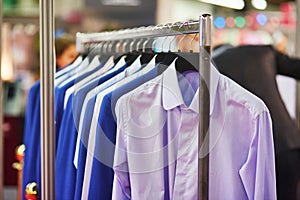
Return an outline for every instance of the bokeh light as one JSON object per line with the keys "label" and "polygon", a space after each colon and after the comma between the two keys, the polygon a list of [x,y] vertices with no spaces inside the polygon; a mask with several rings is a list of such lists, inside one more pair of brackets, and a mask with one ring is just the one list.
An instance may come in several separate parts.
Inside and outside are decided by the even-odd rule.
{"label": "bokeh light", "polygon": [[237,16],[235,19],[235,25],[240,28],[243,28],[245,25],[245,19],[241,16]]}
{"label": "bokeh light", "polygon": [[214,23],[217,28],[221,29],[225,27],[226,26],[226,22],[224,18],[222,17],[217,17],[216,19],[215,17]]}
{"label": "bokeh light", "polygon": [[226,24],[229,28],[233,28],[235,25],[235,19],[233,17],[230,17],[226,18]]}
{"label": "bokeh light", "polygon": [[256,19],[259,25],[260,24],[262,26],[263,26],[267,23],[267,19],[266,15],[262,14],[258,14],[256,17]]}

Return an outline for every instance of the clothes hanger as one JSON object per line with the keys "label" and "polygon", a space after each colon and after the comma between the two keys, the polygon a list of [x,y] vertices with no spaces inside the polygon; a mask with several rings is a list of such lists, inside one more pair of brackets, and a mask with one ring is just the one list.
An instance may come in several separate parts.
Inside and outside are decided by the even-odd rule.
{"label": "clothes hanger", "polygon": [[[169,51],[167,52],[162,52],[164,51],[159,52],[156,58],[156,63],[159,63],[161,66],[160,65],[159,69],[164,71],[163,67],[162,69],[162,65],[166,65],[165,66],[164,68],[165,68],[169,66],[174,60],[177,56],[172,53],[171,52],[169,48]],[[157,42],[156,39],[152,44],[152,51],[155,52],[155,46]],[[171,25],[172,27],[175,23],[173,24],[167,24],[159,27],[161,29],[167,26],[169,27]],[[162,48],[161,48],[163,51],[163,46],[165,41],[162,41]],[[165,38],[167,38],[166,36]],[[168,46],[170,47],[170,45]]]}
{"label": "clothes hanger", "polygon": [[[100,56],[97,54],[96,53],[99,48],[102,48],[103,44],[104,43],[99,43],[101,44],[89,44],[89,48],[91,48],[92,49],[88,56],[86,58],[81,64],[81,66],[72,71],[71,76],[70,76],[65,79],[61,80],[59,84],[56,85],[60,88],[63,87],[72,81],[73,81],[87,73],[93,72],[93,71],[98,69],[101,68],[100,61]],[[92,59],[88,64],[87,62],[92,58]]]}
{"label": "clothes hanger", "polygon": [[[68,100],[72,93],[77,91],[81,88],[83,87],[91,81],[95,80],[96,79],[102,75],[106,73],[111,73],[117,70],[123,66],[125,65],[125,57],[119,59],[115,65],[114,60],[114,56],[117,52],[117,46],[116,48],[116,52],[113,52],[112,49],[114,43],[110,41],[109,41],[105,43],[107,44],[102,45],[98,52],[103,55],[103,54],[110,55],[110,58],[105,62],[107,63],[103,64],[101,68],[88,76],[85,78],[76,83],[66,91],[66,93],[64,101],[65,108],[68,101]],[[115,44],[117,45],[120,43],[118,42]]]}
{"label": "clothes hanger", "polygon": [[[179,40],[178,45],[178,51],[175,53],[171,52],[165,53],[160,53],[157,58],[158,62],[160,58],[160,62],[159,71],[161,74],[165,69],[168,66],[173,62],[176,57],[177,59],[175,64],[176,66],[176,70],[180,73],[191,70],[196,71],[194,70],[198,71],[199,69],[199,54],[192,51],[191,44],[190,47],[190,52],[182,52],[181,49],[181,44],[184,39],[185,39],[186,35],[186,34]],[[194,37],[190,44],[193,42],[196,36],[194,36]],[[184,24],[180,24],[179,28]],[[169,47],[171,46],[170,44]]]}
{"label": "clothes hanger", "polygon": [[[139,47],[142,42],[143,42],[143,38],[142,38],[136,43],[136,47],[135,51],[139,53],[141,55],[140,60],[141,64],[144,65],[148,64],[150,62],[154,55],[153,53],[145,52],[143,49],[144,49],[142,46],[142,50],[140,47]],[[148,38],[145,40],[149,40]]]}
{"label": "clothes hanger", "polygon": [[102,64],[101,66],[102,70],[100,70],[98,74],[104,72],[108,71],[110,69],[114,66],[114,55],[111,53],[110,48],[112,42],[111,41],[107,41],[104,45],[102,50],[104,50],[100,53],[101,55],[100,59]]}
{"label": "clothes hanger", "polygon": [[109,41],[105,41],[98,52],[97,51],[97,55],[101,58],[99,58],[101,62],[102,65],[100,66],[104,66],[109,60],[111,56],[108,52]]}
{"label": "clothes hanger", "polygon": [[[185,38],[186,38],[187,34],[178,42],[178,49],[176,53],[179,57],[176,61],[176,68],[179,72],[183,72],[188,70],[199,71],[199,53],[195,53],[193,50],[192,45],[197,35],[196,33],[190,42],[190,48],[189,52],[183,52],[181,48],[181,44]],[[181,24],[179,23],[177,23],[177,25],[179,29],[184,25],[190,22],[185,22]]]}
{"label": "clothes hanger", "polygon": [[[195,53],[193,50],[192,45],[196,38],[197,34],[194,34],[194,36],[190,42],[190,47],[189,52],[183,52],[181,49],[181,44],[182,40],[179,44],[178,52],[176,53],[179,57],[176,62],[176,66],[177,66],[181,69],[178,71],[195,70],[199,71],[199,53]],[[183,67],[188,64],[186,62],[190,63],[189,64],[189,66]]]}
{"label": "clothes hanger", "polygon": [[[127,66],[133,65],[131,64],[134,63],[134,61],[138,58],[139,54],[138,52],[128,52],[126,48],[129,42],[129,40],[125,40],[125,42],[124,42],[122,47],[122,51],[124,54],[122,55],[126,56],[125,59]],[[130,50],[130,48],[128,49]]]}

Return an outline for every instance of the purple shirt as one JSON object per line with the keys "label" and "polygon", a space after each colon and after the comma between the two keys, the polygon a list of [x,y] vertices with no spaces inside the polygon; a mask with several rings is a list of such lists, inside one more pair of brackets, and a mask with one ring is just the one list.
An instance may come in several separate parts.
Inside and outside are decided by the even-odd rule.
{"label": "purple shirt", "polygon": [[[113,166],[115,173],[113,192],[113,199],[197,199],[198,185],[198,128],[199,114],[197,81],[199,76],[198,72],[190,72],[177,76],[174,62],[163,74],[133,90],[120,98],[116,104],[117,128],[116,148]],[[261,199],[276,200],[275,163],[272,124],[268,109],[261,100],[228,78],[220,74],[212,64],[211,71],[210,102],[210,140],[209,157],[210,161],[209,172],[209,199],[240,199]],[[209,152],[203,152],[200,147],[199,156],[205,155]]]}

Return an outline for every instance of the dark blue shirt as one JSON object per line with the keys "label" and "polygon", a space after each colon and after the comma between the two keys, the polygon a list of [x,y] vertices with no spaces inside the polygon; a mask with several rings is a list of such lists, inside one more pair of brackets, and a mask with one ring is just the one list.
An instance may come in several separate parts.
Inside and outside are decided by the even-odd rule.
{"label": "dark blue shirt", "polygon": [[[87,93],[92,89],[98,85],[108,80],[125,69],[126,64],[119,69],[114,72],[108,73],[88,83],[84,87],[72,94],[68,100],[66,109],[62,116],[61,126],[59,130],[59,137],[57,145],[56,162],[56,175],[57,179],[56,184],[56,190],[57,198],[69,199],[73,199],[74,197],[77,179],[79,185],[81,180],[76,178],[76,172],[80,178],[81,176],[81,170],[76,170],[73,164],[73,159],[76,143],[78,132],[78,126],[80,118],[82,106]],[[63,109],[63,103],[65,92],[65,88],[67,85],[61,88],[57,95],[62,97],[57,99],[61,101],[55,108]],[[91,122],[91,118],[88,117],[84,119],[86,123],[85,128],[88,128],[88,122]],[[94,104],[93,103],[88,106],[93,108]]]}
{"label": "dark blue shirt", "polygon": [[114,174],[112,167],[113,165],[115,143],[116,141],[116,123],[114,109],[115,111],[115,105],[118,99],[124,94],[136,88],[146,82],[154,78],[158,75],[158,70],[156,66],[155,68],[145,74],[122,86],[110,93],[104,96],[101,106],[98,121],[96,132],[96,140],[92,170],[89,191],[89,197],[97,197],[100,199],[111,199],[112,195],[113,178]]}

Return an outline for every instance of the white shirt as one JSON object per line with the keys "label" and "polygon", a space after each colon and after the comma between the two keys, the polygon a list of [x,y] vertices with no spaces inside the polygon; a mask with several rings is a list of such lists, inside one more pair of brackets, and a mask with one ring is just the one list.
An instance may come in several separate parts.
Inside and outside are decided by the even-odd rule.
{"label": "white shirt", "polygon": [[[123,72],[118,74],[110,79],[101,84],[89,92],[87,94],[84,100],[82,107],[81,113],[85,113],[87,105],[90,99],[92,99],[95,95],[99,93],[103,90],[116,83],[121,80],[128,75],[135,72],[140,69],[141,65],[140,60],[140,55],[132,64],[130,67],[126,68]],[[78,164],[78,157],[79,151],[80,141],[82,134],[82,129],[84,117],[85,116],[81,115],[79,121],[79,125],[77,138],[75,150],[74,159],[73,161],[76,168],[77,168]]]}
{"label": "white shirt", "polygon": [[90,181],[91,177],[92,163],[94,156],[95,143],[96,135],[96,131],[98,120],[100,110],[103,98],[105,95],[113,91],[123,85],[148,72],[155,67],[155,56],[144,68],[137,72],[135,71],[141,68],[140,57],[140,55],[135,62],[128,68],[126,69],[124,74],[127,75],[122,80],[100,92],[97,96],[95,105],[93,113],[92,121],[90,130],[88,143],[86,146],[88,153],[86,159],[85,170],[83,186],[82,193],[82,199],[84,199],[88,198],[89,186]]}
{"label": "white shirt", "polygon": [[[117,133],[114,163],[115,174],[113,192],[113,199],[153,199],[157,200],[164,199],[197,199],[198,183],[198,156],[207,154],[200,148],[200,155],[198,155],[198,126],[199,116],[198,95],[199,91],[187,85],[184,77],[178,80],[174,64],[161,75],[137,88],[119,99],[115,108],[117,117]],[[261,199],[276,200],[275,163],[272,124],[269,112],[264,103],[258,98],[244,89],[228,78],[222,75],[211,64],[210,108],[209,173],[209,199],[218,200],[249,199],[263,200]],[[189,83],[199,78],[194,73],[194,79],[187,79]],[[182,86],[188,86],[181,89]]]}
{"label": "white shirt", "polygon": [[[86,58],[81,62],[79,61],[81,60],[75,61],[77,62],[73,64],[72,65],[72,66],[76,64],[78,64],[78,66],[76,68],[65,73],[60,76],[59,77],[60,72],[59,74],[60,71],[55,74],[56,78],[55,76],[55,87],[59,86],[62,82],[66,80],[70,77],[76,73],[77,73],[77,71],[88,66],[89,64],[89,60],[90,59]],[[78,62],[80,62],[80,63],[76,63]]]}
{"label": "white shirt", "polygon": [[77,82],[72,86],[66,90],[64,101],[64,109],[65,109],[69,98],[74,91],[79,89],[87,83],[100,76],[105,73],[114,66],[114,62],[113,57],[112,55],[108,60],[98,71],[83,79],[78,82]]}
{"label": "white shirt", "polygon": [[100,65],[100,63],[99,56],[95,56],[89,64],[84,68],[80,71],[78,72],[73,74],[72,76],[65,80],[61,83],[57,86],[59,87],[62,87],[71,81],[74,80],[84,74],[93,70]]}

